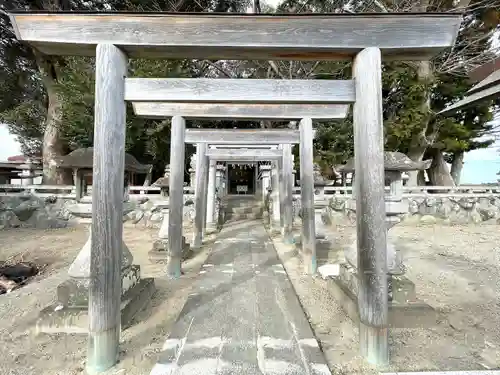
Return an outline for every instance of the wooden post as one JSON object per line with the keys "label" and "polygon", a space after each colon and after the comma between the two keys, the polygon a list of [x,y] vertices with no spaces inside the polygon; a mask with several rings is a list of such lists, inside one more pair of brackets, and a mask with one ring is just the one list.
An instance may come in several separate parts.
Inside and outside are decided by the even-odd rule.
{"label": "wooden post", "polygon": [[[202,189],[203,193],[203,200],[202,207],[203,211],[202,216],[203,220],[203,224],[202,239],[204,239],[207,226],[207,211],[208,195],[208,191],[209,169],[209,160],[205,153],[203,164],[204,170],[204,176]],[[207,150],[208,148],[208,144],[206,148]]]}
{"label": "wooden post", "polygon": [[183,245],[183,231],[182,229],[184,204],[183,195],[185,147],[184,139],[185,135],[185,119],[179,116],[174,116],[171,122],[171,144],[170,157],[169,200],[168,247],[167,270],[167,276],[171,278],[178,278],[181,274],[181,261]]}
{"label": "wooden post", "polygon": [[89,335],[87,369],[88,373],[100,373],[115,365],[118,359],[121,322],[121,281],[123,217],[124,165],[125,154],[126,106],[124,99],[124,88],[128,58],[117,46],[109,44],[98,44],[96,52],[95,106],[92,206],[92,213],[89,300]]}
{"label": "wooden post", "polygon": [[308,118],[304,118],[300,123],[300,164],[301,186],[302,236],[302,254],[306,273],[313,275],[317,269],[316,256],[315,222],[314,201],[313,157],[313,142],[312,119]]}
{"label": "wooden post", "polygon": [[355,158],[355,178],[359,285],[358,299],[360,322],[360,351],[367,361],[376,365],[384,365],[388,363],[388,302],[385,213],[384,190],[383,122],[382,114],[381,51],[377,48],[367,48],[360,52],[354,60],[353,73],[356,84],[356,101],[353,108]]}
{"label": "wooden post", "polygon": [[[282,236],[284,236],[284,228],[285,218],[284,220],[285,212],[285,199],[286,191],[284,175],[284,167],[285,169],[283,157],[278,160],[278,168],[279,190],[279,198],[280,220],[280,228]],[[283,155],[283,145],[279,145],[279,149]]]}
{"label": "wooden post", "polygon": [[273,161],[272,164],[271,171],[272,203],[272,211],[271,226],[273,231],[278,230],[280,223],[280,214],[279,179],[279,174],[278,161]]}
{"label": "wooden post", "polygon": [[195,187],[195,214],[193,238],[193,249],[200,248],[202,245],[205,218],[205,196],[206,186],[205,181],[208,173],[206,159],[207,143],[198,143],[196,146],[196,172],[195,176],[196,180]]}
{"label": "wooden post", "polygon": [[207,202],[207,206],[206,222],[207,230],[212,230],[216,229],[216,224],[214,216],[215,211],[216,197],[216,186],[217,160],[210,160],[209,162],[208,181]]}
{"label": "wooden post", "polygon": [[292,151],[292,144],[283,144],[283,168],[284,200],[284,217],[283,238],[285,243],[291,244],[293,240],[292,232],[293,216],[293,195],[292,174],[293,170]]}
{"label": "wooden post", "polygon": [[73,171],[74,182],[75,186],[75,199],[78,203],[83,198],[84,192],[83,174],[82,171],[77,168]]}

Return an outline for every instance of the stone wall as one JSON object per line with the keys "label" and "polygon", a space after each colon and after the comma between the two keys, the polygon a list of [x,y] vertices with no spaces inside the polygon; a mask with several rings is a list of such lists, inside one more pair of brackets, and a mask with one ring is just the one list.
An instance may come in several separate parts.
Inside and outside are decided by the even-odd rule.
{"label": "stone wall", "polygon": [[[496,224],[500,223],[500,195],[480,196],[475,196],[471,194],[470,196],[441,196],[433,197],[432,195],[426,196],[404,197],[403,202],[407,203],[410,211],[403,218],[403,222],[409,224],[420,223],[431,223],[440,222],[446,224]],[[340,220],[347,218],[352,220],[356,214],[346,209],[346,203],[349,197],[332,197],[328,199],[328,213],[334,222]]]}
{"label": "stone wall", "polygon": [[73,200],[60,199],[56,196],[41,197],[37,197],[30,194],[19,196],[4,196],[0,197],[0,229],[27,227],[43,229],[66,227],[72,216],[66,207],[77,202]]}
{"label": "stone wall", "polygon": [[[79,221],[70,212],[68,208],[72,205],[76,204],[76,200],[60,198],[56,195],[45,197],[40,197],[29,194],[24,195],[12,196],[0,196],[0,229],[4,229],[24,227],[44,229],[55,228],[62,228],[68,226],[75,225]],[[146,227],[159,228],[165,212],[156,207],[156,204],[166,200],[155,195],[154,198],[142,197],[139,199],[132,199],[135,209],[124,217],[126,222],[136,225],[142,225]],[[184,198],[185,203],[184,216],[184,220],[191,221],[194,219],[194,197],[187,194]]]}
{"label": "stone wall", "polygon": [[[500,195],[480,196],[471,196],[426,196],[404,197],[403,201],[408,203],[409,213],[404,215],[403,222],[409,225],[417,223],[432,223],[439,222],[447,224],[500,224]],[[74,224],[78,221],[71,214],[67,207],[76,203],[73,199],[61,199],[56,195],[41,197],[27,194],[20,196],[0,196],[0,229],[27,227],[44,229],[65,227]],[[155,207],[157,203],[165,200],[159,196],[143,197],[131,200],[136,208],[125,217],[125,221],[130,224],[153,228],[159,228],[164,215],[164,211]],[[325,221],[330,222],[354,221],[355,213],[346,209],[346,203],[350,196],[326,196],[328,204],[325,210]],[[184,215],[185,222],[192,222],[194,218],[194,196],[185,194],[184,199],[185,204]],[[300,196],[294,196],[293,203],[294,222],[300,222]],[[268,205],[268,211],[273,207],[269,198]],[[220,211],[217,206],[216,212]]]}
{"label": "stone wall", "polygon": [[[145,198],[137,200],[130,200],[136,204],[136,208],[125,217],[126,221],[132,224],[152,228],[159,228],[163,219],[164,214],[168,212],[156,207],[156,205],[159,201],[158,198],[151,199]],[[194,196],[190,195],[184,195],[184,221],[191,222],[194,220]]]}

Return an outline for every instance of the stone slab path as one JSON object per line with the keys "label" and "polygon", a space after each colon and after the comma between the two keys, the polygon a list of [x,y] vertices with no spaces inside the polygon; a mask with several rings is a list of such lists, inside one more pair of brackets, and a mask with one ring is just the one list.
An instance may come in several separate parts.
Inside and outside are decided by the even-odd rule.
{"label": "stone slab path", "polygon": [[288,375],[330,375],[325,359],[286,273],[277,256],[271,241],[261,221],[245,221],[237,223],[228,223],[219,234],[211,254],[204,265],[189,297],[164,346],[158,362],[151,371],[151,375],[227,375],[231,374]]}

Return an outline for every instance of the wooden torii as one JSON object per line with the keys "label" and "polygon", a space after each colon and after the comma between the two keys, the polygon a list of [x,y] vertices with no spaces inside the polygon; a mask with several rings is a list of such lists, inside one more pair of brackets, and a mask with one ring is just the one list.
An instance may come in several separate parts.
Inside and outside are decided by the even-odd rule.
{"label": "wooden torii", "polygon": [[[91,277],[89,304],[89,348],[87,366],[88,372],[101,372],[114,365],[118,359],[120,330],[120,300],[121,290],[120,267],[121,252],[126,101],[210,102],[219,95],[229,103],[238,102],[241,95],[252,95],[256,103],[302,103],[309,97],[309,104],[353,104],[356,170],[357,212],[360,337],[360,351],[370,363],[383,364],[388,362],[388,312],[386,266],[386,237],[384,203],[382,98],[381,59],[412,60],[427,60],[443,49],[453,45],[461,22],[461,14],[336,14],[294,15],[123,13],[87,13],[13,12],[10,17],[18,39],[49,55],[79,55],[96,56],[94,157]],[[239,80],[235,83],[217,79],[208,90],[205,80],[166,80],[126,78],[128,57],[181,59],[302,60],[353,60],[353,80],[335,81]],[[184,118],[176,116],[172,118],[171,160],[184,160]],[[171,203],[182,197],[183,163],[172,164],[170,185]],[[171,207],[169,235],[174,239],[182,238],[181,222],[171,220],[180,216],[182,199]],[[310,117],[303,117],[300,138],[306,145],[311,143],[312,123]],[[304,160],[312,160],[312,149],[300,151],[309,154]],[[180,248],[182,244],[174,240],[171,245]],[[371,168],[363,168],[369,159]],[[308,168],[301,160],[301,170]]]}

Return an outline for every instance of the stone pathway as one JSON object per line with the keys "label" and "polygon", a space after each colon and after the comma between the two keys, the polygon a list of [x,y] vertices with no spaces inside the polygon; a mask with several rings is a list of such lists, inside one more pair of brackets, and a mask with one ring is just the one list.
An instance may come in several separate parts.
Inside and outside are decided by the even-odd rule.
{"label": "stone pathway", "polygon": [[245,221],[237,223],[228,223],[219,234],[211,254],[203,266],[198,279],[169,337],[164,344],[160,359],[151,371],[151,375],[210,375],[215,374],[278,375],[330,375],[324,356],[316,340],[291,284],[261,221]]}

